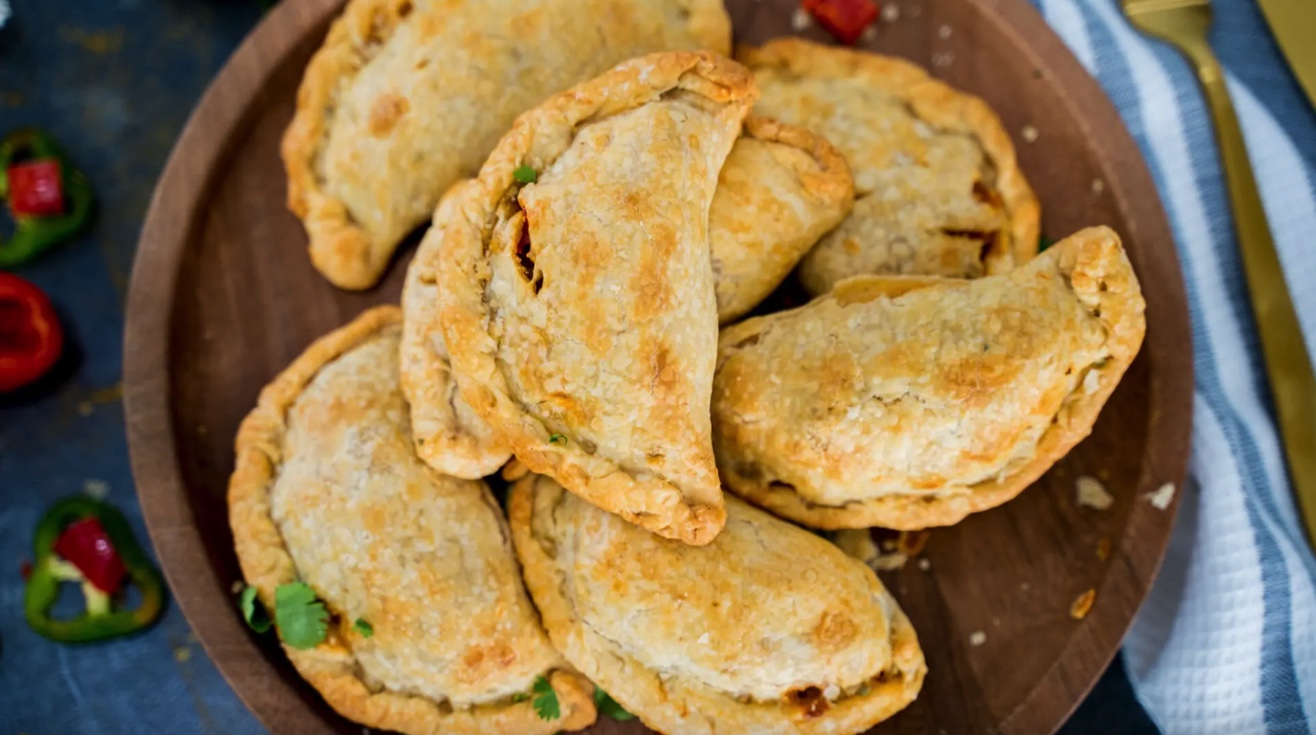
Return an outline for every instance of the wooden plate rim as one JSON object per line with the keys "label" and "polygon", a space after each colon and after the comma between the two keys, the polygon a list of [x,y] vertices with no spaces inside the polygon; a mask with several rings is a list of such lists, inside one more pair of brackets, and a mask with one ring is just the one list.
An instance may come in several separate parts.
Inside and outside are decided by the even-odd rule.
{"label": "wooden plate rim", "polygon": [[[180,471],[170,403],[170,329],[180,267],[208,189],[234,136],[245,128],[252,106],[264,89],[266,74],[341,6],[341,0],[307,0],[281,3],[249,35],[205,92],[175,145],[150,203],[140,240],[129,291],[124,344],[124,406],[131,462],[144,517],[163,569],[179,605],[211,659],[255,716],[268,727],[274,722],[266,704],[269,697],[234,674],[267,664],[247,647],[223,645],[229,637],[246,635],[228,597],[194,568],[210,566]],[[1106,181],[1126,184],[1110,187],[1134,232],[1124,233],[1142,244],[1139,261],[1159,260],[1164,271],[1182,274],[1166,217],[1156,197],[1130,197],[1128,190],[1157,191],[1135,143],[1111,102],[1036,11],[1025,0],[964,0],[973,5],[1041,69],[1070,91],[1065,100],[1093,99],[1083,112],[1070,109],[1098,151]],[[1150,310],[1158,314],[1145,347],[1159,368],[1152,373],[1151,403],[1174,410],[1151,412],[1149,432],[1166,451],[1144,459],[1143,474],[1148,482],[1172,482],[1182,488],[1189,447],[1193,382],[1186,296],[1182,277],[1158,284],[1147,295]],[[1130,609],[1123,621],[1079,625],[1048,672],[1016,709],[1003,718],[1000,732],[1026,734],[1053,732],[1072,712],[1112,658],[1134,615]],[[1163,560],[1181,494],[1177,492],[1172,506],[1164,512],[1139,502],[1131,513],[1115,559],[1097,595],[1144,599]],[[300,697],[282,701],[285,708],[301,705]],[[1137,553],[1126,547],[1129,538],[1139,539]],[[1118,178],[1111,167],[1114,160],[1122,163]]]}

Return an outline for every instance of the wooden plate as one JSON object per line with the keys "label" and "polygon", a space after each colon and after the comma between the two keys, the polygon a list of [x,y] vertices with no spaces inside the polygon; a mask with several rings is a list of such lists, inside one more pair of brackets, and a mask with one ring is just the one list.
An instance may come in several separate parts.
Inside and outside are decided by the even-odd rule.
{"label": "wooden plate", "polygon": [[[1179,265],[1155,189],[1135,146],[1107,98],[1024,0],[899,0],[899,19],[881,23],[872,48],[913,59],[956,85],[987,98],[1015,138],[1024,170],[1042,197],[1045,231],[1056,238],[1090,224],[1107,223],[1122,234],[1145,287],[1149,325],[1146,344],[1088,440],[1016,501],[950,529],[933,531],[925,553],[929,569],[914,564],[884,577],[917,627],[931,669],[921,696],[909,709],[877,730],[883,733],[1049,733],[1066,718],[1113,656],[1162,559],[1176,509],[1158,510],[1144,497],[1166,482],[1181,482],[1188,448],[1192,377],[1188,320]],[[225,496],[235,430],[263,386],[310,342],[373,304],[398,299],[407,252],[379,289],[361,295],[336,290],[310,268],[302,227],[284,208],[285,180],[277,152],[305,63],[317,47],[342,0],[285,0],[246,40],[203,97],[170,157],[145,223],[127,305],[125,401],[133,466],[150,532],[177,600],[215,663],[253,712],[275,733],[362,732],[336,715],[297,677],[273,638],[248,633],[235,609],[231,587],[240,577],[227,522]],[[794,0],[732,0],[738,41],[756,42],[791,33]],[[1074,481],[1081,473],[1097,476],[1118,497],[1105,513],[1075,505]],[[1088,589],[1096,590],[1095,606],[1081,622],[1070,617],[1071,602]],[[639,724],[602,721],[593,733],[645,732]],[[803,35],[827,40],[816,27]]]}

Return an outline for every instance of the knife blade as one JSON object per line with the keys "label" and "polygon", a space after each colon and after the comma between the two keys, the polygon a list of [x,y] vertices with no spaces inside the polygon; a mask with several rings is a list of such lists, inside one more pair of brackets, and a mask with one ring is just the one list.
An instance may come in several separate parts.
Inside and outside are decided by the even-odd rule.
{"label": "knife blade", "polygon": [[1289,65],[1312,105],[1316,108],[1316,4],[1307,0],[1257,0],[1264,15]]}

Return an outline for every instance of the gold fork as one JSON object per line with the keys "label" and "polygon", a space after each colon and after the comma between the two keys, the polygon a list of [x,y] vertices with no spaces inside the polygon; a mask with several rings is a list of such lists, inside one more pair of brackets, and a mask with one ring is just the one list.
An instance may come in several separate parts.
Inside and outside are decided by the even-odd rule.
{"label": "gold fork", "polygon": [[1121,0],[1124,13],[1137,28],[1174,45],[1193,65],[1212,112],[1242,260],[1288,464],[1289,476],[1311,545],[1316,549],[1316,383],[1293,304],[1288,292],[1245,147],[1244,140],[1225,83],[1223,71],[1206,39],[1212,18],[1210,0]]}

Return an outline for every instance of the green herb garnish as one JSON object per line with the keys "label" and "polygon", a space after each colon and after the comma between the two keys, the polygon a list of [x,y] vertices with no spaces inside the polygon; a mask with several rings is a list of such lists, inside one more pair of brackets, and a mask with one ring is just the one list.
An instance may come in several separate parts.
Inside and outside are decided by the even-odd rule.
{"label": "green herb garnish", "polygon": [[325,640],[328,628],[328,613],[323,602],[319,601],[314,590],[303,582],[295,582],[281,585],[276,590],[276,601],[275,616],[280,636],[284,643],[301,650],[307,650],[313,648]]}
{"label": "green herb garnish", "polygon": [[561,714],[558,698],[549,681],[544,676],[540,676],[535,679],[532,689],[535,695],[532,701],[532,706],[541,720],[550,721],[560,718]]}
{"label": "green herb garnish", "polygon": [[526,165],[522,165],[514,170],[513,175],[515,180],[519,183],[524,184],[535,183],[537,180],[537,173],[535,169]]}
{"label": "green herb garnish", "polygon": [[522,702],[529,699],[529,695],[523,692],[519,692],[514,694],[512,698],[512,703],[517,703]]}
{"label": "green herb garnish", "polygon": [[1039,237],[1038,251],[1039,253],[1044,251],[1056,243],[1056,241],[1044,235]]}
{"label": "green herb garnish", "polygon": [[271,622],[267,611],[257,598],[257,589],[251,586],[247,586],[242,589],[239,599],[239,604],[242,615],[249,628],[258,633],[264,633],[270,629]]}
{"label": "green herb garnish", "polygon": [[871,687],[867,684],[862,684],[857,691],[857,695],[862,696],[868,695],[871,691]]}
{"label": "green herb garnish", "polygon": [[568,440],[564,435],[555,433],[550,436],[549,441],[551,444],[555,444],[559,443],[566,444]]}
{"label": "green herb garnish", "polygon": [[371,638],[374,634],[374,630],[372,625],[368,621],[363,618],[357,618],[354,623],[354,628],[363,638]]}
{"label": "green herb garnish", "polygon": [[596,686],[593,697],[597,709],[601,713],[617,721],[622,722],[631,720],[636,717],[627,711],[605,691],[601,688]]}

